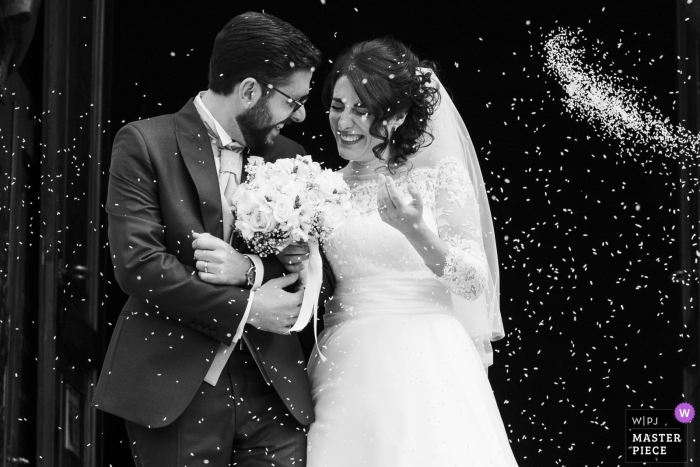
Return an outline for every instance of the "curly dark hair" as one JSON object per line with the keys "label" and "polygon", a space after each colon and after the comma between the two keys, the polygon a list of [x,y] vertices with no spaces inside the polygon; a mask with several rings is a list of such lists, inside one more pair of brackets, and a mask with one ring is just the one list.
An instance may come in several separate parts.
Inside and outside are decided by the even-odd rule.
{"label": "curly dark hair", "polygon": [[[391,149],[391,158],[386,162],[392,173],[407,163],[409,157],[419,149],[432,143],[433,138],[427,128],[429,119],[439,105],[439,89],[429,84],[437,66],[434,62],[420,59],[403,43],[391,37],[384,37],[355,44],[337,58],[332,70],[325,80],[322,97],[326,109],[330,108],[335,85],[340,76],[346,76],[363,105],[374,119],[370,127],[370,134],[382,141],[371,150],[379,160],[387,148]],[[402,125],[394,131],[390,141],[386,121],[400,113],[405,113],[406,117]],[[419,68],[430,69],[422,73]]]}

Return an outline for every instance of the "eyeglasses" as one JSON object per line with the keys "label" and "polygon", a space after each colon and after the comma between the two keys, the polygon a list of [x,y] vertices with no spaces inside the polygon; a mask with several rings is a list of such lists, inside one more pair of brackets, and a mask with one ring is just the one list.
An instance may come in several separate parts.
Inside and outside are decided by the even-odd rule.
{"label": "eyeglasses", "polygon": [[308,99],[308,96],[304,98],[300,101],[288,95],[270,84],[264,83],[260,81],[261,84],[266,84],[267,87],[277,92],[287,98],[287,102],[294,105],[292,113],[294,113],[304,106]]}

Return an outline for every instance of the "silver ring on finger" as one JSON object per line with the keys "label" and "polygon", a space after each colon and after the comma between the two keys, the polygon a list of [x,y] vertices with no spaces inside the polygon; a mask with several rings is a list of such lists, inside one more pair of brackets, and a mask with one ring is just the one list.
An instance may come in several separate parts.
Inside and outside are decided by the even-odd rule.
{"label": "silver ring on finger", "polygon": [[208,261],[204,261],[204,272],[207,273],[208,273]]}

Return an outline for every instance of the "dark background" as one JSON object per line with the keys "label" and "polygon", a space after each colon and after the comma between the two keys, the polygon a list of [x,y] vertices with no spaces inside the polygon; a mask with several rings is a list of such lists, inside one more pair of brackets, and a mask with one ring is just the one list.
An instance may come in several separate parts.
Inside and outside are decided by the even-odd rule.
{"label": "dark background", "polygon": [[[646,101],[674,120],[677,83],[675,9],[673,2],[655,0],[462,2],[437,0],[423,2],[312,0],[185,2],[119,0],[114,6],[112,136],[125,122],[178,111],[196,92],[206,89],[209,56],[215,35],[233,15],[252,10],[274,14],[301,29],[324,52],[323,66],[316,71],[305,123],[285,127],[284,134],[302,143],[310,154],[334,168],[341,165],[320,98],[321,85],[333,59],[353,42],[390,34],[411,46],[419,55],[440,62],[442,82],[450,89],[474,140],[491,195],[501,264],[501,302],[507,337],[495,345],[497,352],[489,376],[520,466],[561,465],[591,466],[624,464],[624,412],[626,408],[673,408],[683,400],[681,366],[686,343],[699,337],[681,328],[680,286],[670,282],[670,273],[678,267],[675,167],[671,162],[671,175],[661,173],[664,156],[639,149],[636,155],[622,153],[617,141],[601,137],[593,126],[564,112],[562,86],[544,72],[543,45],[545,35],[558,27],[583,28],[589,43],[608,55],[589,53],[586,58],[604,73],[621,75],[627,84],[643,90]],[[127,442],[121,422],[107,426],[106,464],[122,465]],[[121,296],[110,293],[115,312],[121,307]]]}

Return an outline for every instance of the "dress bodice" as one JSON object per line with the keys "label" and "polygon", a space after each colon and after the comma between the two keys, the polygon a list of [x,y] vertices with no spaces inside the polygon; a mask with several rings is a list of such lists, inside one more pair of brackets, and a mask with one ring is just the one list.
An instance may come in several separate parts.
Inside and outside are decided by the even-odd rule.
{"label": "dress bodice", "polygon": [[[394,178],[396,185],[405,201],[411,201],[411,196],[408,192],[408,183],[415,183],[423,201],[423,217],[428,227],[439,235],[450,247],[440,279],[452,291],[471,300],[476,299],[481,293],[485,285],[487,272],[486,260],[480,241],[481,236],[478,207],[472,184],[463,166],[455,158],[444,158],[435,165],[418,167],[402,172]],[[432,272],[415,249],[402,233],[381,220],[377,205],[377,179],[374,177],[360,182],[351,188],[351,199],[354,209],[347,221],[324,243],[324,252],[338,281],[353,280],[389,273],[406,274]]]}

